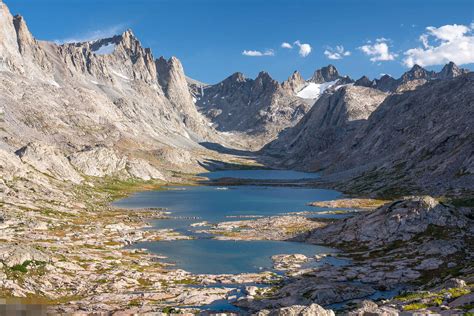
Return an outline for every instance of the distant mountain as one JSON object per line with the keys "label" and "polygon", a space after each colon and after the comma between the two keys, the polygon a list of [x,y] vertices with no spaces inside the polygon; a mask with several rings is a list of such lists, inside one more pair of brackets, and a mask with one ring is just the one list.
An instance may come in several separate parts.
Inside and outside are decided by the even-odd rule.
{"label": "distant mountain", "polygon": [[430,80],[440,79],[441,80],[451,79],[463,74],[469,73],[469,70],[460,68],[452,62],[450,62],[444,66],[442,70],[438,73],[432,71],[428,71],[419,65],[415,65],[408,71],[403,74],[398,80],[388,75],[383,75],[381,78],[371,81],[368,77],[364,76],[357,80],[353,85],[371,87],[386,92],[402,92],[408,90],[412,90],[425,83]]}
{"label": "distant mountain", "polygon": [[205,86],[200,89],[194,89],[196,104],[199,110],[209,118],[217,130],[224,132],[243,133],[260,137],[254,139],[260,146],[277,135],[283,129],[293,125],[307,112],[311,104],[296,96],[295,93],[304,83],[298,73],[294,73],[289,79],[282,84],[274,80],[267,72],[260,72],[256,79],[245,78],[242,73],[235,73],[218,84]]}
{"label": "distant mountain", "polygon": [[276,137],[279,132],[296,124],[311,107],[318,98],[331,88],[352,82],[351,78],[340,76],[333,64],[315,71],[313,76],[308,80],[304,80],[299,72],[295,71],[287,80],[281,83],[275,80],[266,72],[260,72],[256,79],[245,78],[242,73],[235,73],[221,82],[214,85],[204,85],[188,80],[190,88],[194,95],[198,109],[210,120],[219,131],[252,135],[255,144],[263,145]]}
{"label": "distant mountain", "polygon": [[[281,166],[315,171],[321,170],[337,183],[346,183],[339,187],[350,191],[385,194],[390,195],[396,194],[400,195],[418,190],[434,194],[457,193],[474,190],[474,163],[473,154],[474,134],[472,128],[474,124],[474,73],[456,75],[453,79],[439,80],[431,80],[414,90],[390,95],[383,93],[376,89],[357,86],[341,88],[331,95],[325,96],[318,100],[311,110],[296,126],[281,133],[277,139],[266,146],[263,151],[268,155],[273,155],[274,162]],[[427,73],[416,70],[403,78],[416,80],[427,75],[439,78],[438,74]]]}

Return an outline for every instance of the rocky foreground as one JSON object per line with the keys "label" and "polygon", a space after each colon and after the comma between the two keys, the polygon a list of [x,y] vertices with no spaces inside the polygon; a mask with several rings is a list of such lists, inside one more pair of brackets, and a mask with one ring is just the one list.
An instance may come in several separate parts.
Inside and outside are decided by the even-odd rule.
{"label": "rocky foreground", "polygon": [[[144,229],[150,219],[164,219],[170,215],[165,210],[155,209],[134,210],[116,209],[109,206],[110,201],[134,190],[160,189],[164,183],[151,180],[146,182],[114,179],[91,179],[81,184],[54,183],[54,179],[42,175],[27,181],[20,176],[5,180],[4,192],[8,198],[2,206],[6,211],[1,215],[0,285],[4,297],[21,298],[24,304],[41,303],[52,313],[137,313],[178,311],[186,313],[201,311],[194,306],[203,306],[224,300],[241,308],[241,313],[268,315],[313,315],[315,311],[332,314],[329,309],[349,312],[358,308],[357,303],[380,295],[397,296],[392,300],[360,303],[362,311],[378,313],[422,310],[462,312],[472,309],[473,257],[473,231],[472,208],[457,208],[428,197],[412,197],[386,204],[373,211],[367,209],[346,219],[320,220],[306,218],[316,213],[245,220],[213,225],[210,232],[219,238],[236,239],[290,239],[332,246],[343,251],[312,257],[284,254],[273,257],[275,269],[284,274],[263,271],[255,274],[223,275],[196,275],[170,266],[159,257],[127,246],[140,241],[155,241],[188,238],[170,230]],[[51,180],[60,190],[55,191],[48,184]],[[367,205],[358,201],[345,205]]]}
{"label": "rocky foreground", "polygon": [[[261,297],[251,297],[238,301],[238,305],[255,311],[267,309],[269,315],[324,315],[329,312],[310,305],[314,303],[342,308],[350,315],[396,315],[402,312],[444,313],[446,314],[472,312],[474,300],[473,290],[474,274],[473,256],[474,235],[473,208],[456,208],[448,204],[444,204],[430,197],[409,197],[404,199],[389,203],[375,210],[341,220],[314,230],[307,236],[303,237],[306,242],[329,245],[345,250],[342,256],[350,260],[346,265],[328,265],[302,269],[301,264],[310,260],[304,256],[290,256],[274,258],[278,262],[282,261],[286,264],[288,277],[269,295]],[[373,298],[383,298],[385,294],[393,298],[375,303],[362,299]],[[265,311],[259,315],[267,315]]]}

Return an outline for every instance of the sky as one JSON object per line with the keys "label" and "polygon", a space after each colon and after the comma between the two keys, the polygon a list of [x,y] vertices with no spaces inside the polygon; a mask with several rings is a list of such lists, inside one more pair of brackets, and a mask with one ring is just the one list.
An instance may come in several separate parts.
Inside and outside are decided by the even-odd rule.
{"label": "sky", "polygon": [[12,13],[23,15],[33,35],[38,39],[62,42],[91,40],[120,33],[131,28],[143,46],[152,48],[154,56],[177,57],[181,60],[188,76],[206,83],[216,83],[238,71],[253,79],[262,70],[269,72],[272,77],[281,81],[289,77],[294,70],[299,70],[305,78],[310,78],[315,69],[330,64],[336,65],[340,73],[356,79],[364,75],[374,78],[386,74],[398,77],[416,62],[428,69],[439,70],[448,59],[474,70],[474,0],[394,0],[388,1],[334,0],[143,0],[4,0]]}

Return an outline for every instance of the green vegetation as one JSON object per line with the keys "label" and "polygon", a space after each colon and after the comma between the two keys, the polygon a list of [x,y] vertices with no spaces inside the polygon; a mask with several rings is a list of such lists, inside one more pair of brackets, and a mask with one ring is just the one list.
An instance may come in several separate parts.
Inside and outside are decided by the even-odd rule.
{"label": "green vegetation", "polygon": [[[450,294],[452,299],[457,298],[464,295],[468,294],[471,292],[470,289],[466,288],[450,288],[452,289],[448,289],[446,292]],[[444,293],[444,290],[441,292]]]}
{"label": "green vegetation", "polygon": [[164,309],[163,307],[162,313],[170,315],[168,314],[179,314],[181,313],[180,310],[173,307],[165,307]]}
{"label": "green vegetation", "polygon": [[141,304],[140,300],[136,299],[134,299],[132,300],[128,303],[129,308],[130,307],[137,307],[141,306]]}
{"label": "green vegetation", "polygon": [[436,294],[429,292],[415,292],[411,293],[405,293],[395,297],[395,299],[400,301],[403,302],[416,300],[421,299],[430,298],[436,295]]}
{"label": "green vegetation", "polygon": [[176,284],[193,285],[199,284],[199,282],[198,281],[194,279],[189,278],[187,279],[175,280],[174,283]]}
{"label": "green vegetation", "polygon": [[405,293],[395,297],[394,299],[399,301],[403,303],[409,303],[402,308],[406,311],[410,311],[422,309],[433,306],[441,306],[445,300],[449,297],[448,301],[451,301],[461,296],[471,293],[471,290],[468,288],[452,288],[448,289],[443,289],[437,292],[417,292]]}
{"label": "green vegetation", "polygon": [[31,266],[44,266],[45,264],[45,262],[39,261],[35,261],[27,260],[22,263],[23,264],[18,264],[11,267],[11,270],[14,272],[28,273],[28,267]]}
{"label": "green vegetation", "polygon": [[413,311],[427,308],[428,306],[426,304],[420,303],[414,303],[407,305],[402,308],[406,311]]}

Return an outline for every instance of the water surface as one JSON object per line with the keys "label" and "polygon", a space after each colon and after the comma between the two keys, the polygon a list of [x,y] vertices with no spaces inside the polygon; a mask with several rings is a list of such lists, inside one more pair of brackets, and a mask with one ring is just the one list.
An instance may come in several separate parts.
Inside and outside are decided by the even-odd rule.
{"label": "water surface", "polygon": [[[308,244],[283,241],[222,241],[209,238],[213,236],[197,234],[195,230],[202,230],[202,227],[189,227],[193,223],[205,221],[212,223],[234,220],[242,220],[255,217],[263,217],[295,212],[310,211],[314,212],[319,209],[306,205],[310,202],[337,199],[342,195],[337,191],[293,186],[260,186],[245,185],[227,187],[205,186],[169,187],[168,190],[139,192],[114,204],[120,207],[134,208],[153,207],[164,207],[169,211],[172,218],[168,220],[158,220],[154,222],[154,228],[172,228],[184,234],[198,238],[193,240],[162,242],[149,242],[141,243],[136,246],[167,257],[170,262],[176,263],[177,267],[182,268],[193,273],[208,273],[217,274],[255,272],[272,269],[271,256],[278,254],[292,254],[299,253],[311,256],[321,253],[333,252],[333,249]],[[251,179],[291,180],[316,178],[318,174],[291,171],[259,170],[232,170],[207,173],[201,175],[213,179],[228,177]],[[337,264],[328,257],[329,263]]]}
{"label": "water surface", "polygon": [[317,173],[311,173],[289,170],[225,170],[223,171],[218,171],[199,174],[201,176],[206,177],[210,179],[229,178],[249,179],[260,180],[294,180],[315,179],[320,177]]}

